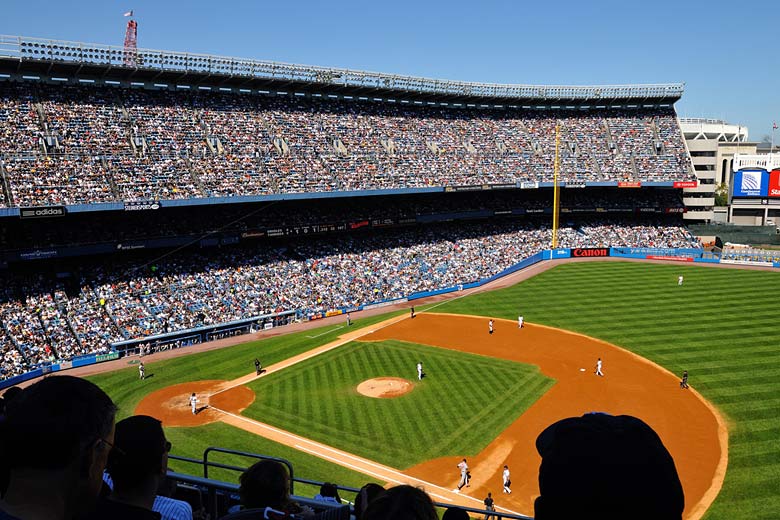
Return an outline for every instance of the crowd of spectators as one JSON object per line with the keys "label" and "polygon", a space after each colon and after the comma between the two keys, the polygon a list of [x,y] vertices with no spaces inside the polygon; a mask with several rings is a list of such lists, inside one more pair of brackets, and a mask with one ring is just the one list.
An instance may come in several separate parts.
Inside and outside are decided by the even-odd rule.
{"label": "crowd of spectators", "polygon": [[310,97],[233,94],[218,92],[127,89],[104,87],[5,82],[0,85],[0,157],[16,205],[69,204],[113,200],[172,199],[266,194],[511,183],[552,180],[557,125],[561,130],[561,179],[567,181],[667,181],[694,178],[673,108],[655,108],[582,110],[478,109]]}
{"label": "crowd of spectators", "polygon": [[[4,280],[5,291],[0,296],[0,324],[5,334],[0,338],[6,376],[54,359],[66,359],[82,353],[105,351],[109,343],[292,310],[303,316],[344,307],[351,307],[488,278],[548,246],[551,232],[547,227],[513,219],[502,221],[431,225],[364,234],[345,234],[313,239],[271,243],[266,247],[238,247],[212,252],[170,257],[147,267],[128,262],[86,268],[78,274],[80,291],[67,293],[61,280],[46,282],[41,279]],[[560,247],[610,246],[641,247],[700,247],[684,227],[654,223],[594,222],[560,228],[558,236]],[[25,364],[19,367],[14,349],[24,354]]]}
{"label": "crowd of spectators", "polygon": [[[367,221],[381,225],[449,220],[453,214],[481,217],[540,210],[552,211],[552,189],[512,190],[425,194],[402,196],[360,197],[331,199],[244,204],[226,204],[170,208],[164,207],[160,211],[102,212],[97,219],[93,213],[72,213],[63,219],[0,219],[0,241],[6,250],[27,250],[99,244],[133,244],[139,241],[178,239],[198,240],[206,233],[213,233],[215,238],[265,232],[274,229],[306,226],[337,230],[348,230],[351,223]],[[617,213],[621,215],[678,212],[684,208],[679,190],[669,189],[630,190],[614,188],[561,189],[561,214],[580,214]]]}

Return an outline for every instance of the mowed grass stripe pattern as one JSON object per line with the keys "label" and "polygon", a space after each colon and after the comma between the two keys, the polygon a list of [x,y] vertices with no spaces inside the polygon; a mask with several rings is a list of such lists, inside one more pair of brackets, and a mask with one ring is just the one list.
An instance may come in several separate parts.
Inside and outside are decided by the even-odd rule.
{"label": "mowed grass stripe pattern", "polygon": [[[444,456],[470,456],[480,451],[555,383],[542,375],[536,367],[433,347],[398,341],[354,342],[253,382],[249,385],[257,395],[256,401],[242,414],[401,470],[427,460]],[[401,377],[415,382],[415,388],[405,396],[389,399],[374,399],[357,394],[356,388],[359,383],[375,377]],[[422,359],[427,376],[420,384],[416,380],[416,363]]]}
{"label": "mowed grass stripe pattern", "polygon": [[[198,346],[187,347],[186,351],[193,354],[183,357],[153,362],[145,359],[147,380],[139,381],[137,358],[131,358],[128,368],[86,377],[103,389],[112,398],[119,408],[117,420],[130,416],[140,401],[150,393],[175,384],[204,380],[231,380],[254,372],[254,358],[258,357],[264,366],[269,366],[335,340],[348,329],[332,325],[326,327],[249,342],[224,349],[197,353]],[[366,326],[382,321],[400,313],[394,313],[356,320],[352,328]]]}
{"label": "mowed grass stripe pattern", "polygon": [[[435,311],[486,315],[515,320],[520,313],[529,321],[579,332],[617,344],[653,361],[675,373],[690,370],[691,384],[723,412],[730,424],[729,464],[723,489],[707,514],[708,519],[739,519],[780,518],[780,322],[777,301],[780,294],[780,273],[761,271],[709,268],[685,265],[657,265],[646,263],[589,262],[578,264],[564,264],[510,288],[463,298],[440,306]],[[677,287],[677,275],[684,275],[684,286]]]}

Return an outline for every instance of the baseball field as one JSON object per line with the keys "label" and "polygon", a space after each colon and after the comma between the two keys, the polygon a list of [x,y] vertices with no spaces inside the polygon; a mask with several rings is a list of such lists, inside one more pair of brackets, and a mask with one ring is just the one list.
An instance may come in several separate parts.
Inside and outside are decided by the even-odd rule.
{"label": "baseball field", "polygon": [[[163,361],[146,360],[148,379],[139,381],[135,366],[91,377],[119,403],[121,416],[156,409],[165,419],[174,454],[199,458],[206,446],[220,446],[291,459],[299,476],[357,487],[368,481],[390,482],[414,480],[446,499],[457,480],[456,461],[465,456],[472,462],[473,486],[463,496],[479,501],[489,489],[495,493],[498,505],[528,515],[539,462],[531,441],[545,425],[559,417],[595,410],[639,415],[656,429],[675,457],[686,492],[686,515],[708,518],[774,518],[780,510],[780,368],[773,300],[780,287],[780,277],[773,272],[625,262],[566,263],[508,288],[456,299],[409,318],[406,312],[361,319],[348,329],[328,326]],[[410,383],[390,398],[367,397],[356,390],[360,384],[386,376]],[[211,406],[189,422],[186,398],[192,388]],[[505,462],[512,468],[514,495],[501,497],[498,471]],[[687,368],[693,393],[680,390],[675,381]],[[604,379],[592,374],[596,356],[604,358]],[[252,361],[259,356],[268,372],[256,378]],[[427,377],[417,382],[415,363],[423,360]],[[211,476],[235,482],[237,474],[221,470]],[[218,461],[246,466],[247,461],[223,456]],[[487,334],[487,318],[496,318],[496,334]],[[529,326],[517,330],[517,314],[522,314]],[[191,473],[199,470],[180,463],[173,468]],[[679,274],[685,275],[684,286],[676,285]],[[295,492],[309,494],[302,486]]]}

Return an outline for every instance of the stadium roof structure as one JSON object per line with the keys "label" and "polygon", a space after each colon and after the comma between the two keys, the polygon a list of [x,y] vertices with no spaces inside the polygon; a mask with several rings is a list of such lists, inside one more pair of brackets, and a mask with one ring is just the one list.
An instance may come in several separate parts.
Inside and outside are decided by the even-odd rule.
{"label": "stadium roof structure", "polygon": [[387,99],[443,103],[537,106],[597,106],[619,104],[671,104],[680,99],[685,88],[683,83],[634,85],[571,86],[494,84],[436,79],[327,67],[301,65],[201,54],[145,49],[131,50],[118,46],[4,35],[0,35],[0,73],[30,75],[37,74],[74,76],[133,82],[149,82],[252,89],[371,97]]}

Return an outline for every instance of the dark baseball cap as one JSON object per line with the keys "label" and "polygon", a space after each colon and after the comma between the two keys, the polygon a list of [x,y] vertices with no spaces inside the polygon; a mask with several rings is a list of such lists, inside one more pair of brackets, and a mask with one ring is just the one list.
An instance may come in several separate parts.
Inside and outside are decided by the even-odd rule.
{"label": "dark baseball cap", "polygon": [[603,520],[621,518],[665,520],[681,518],[684,507],[684,494],[673,459],[656,432],[642,420],[628,415],[613,416],[605,413],[589,413],[582,416],[563,419],[547,427],[537,438],[536,447],[542,459],[539,471],[540,496],[535,502],[535,519],[540,520],[551,519],[597,517]]}

